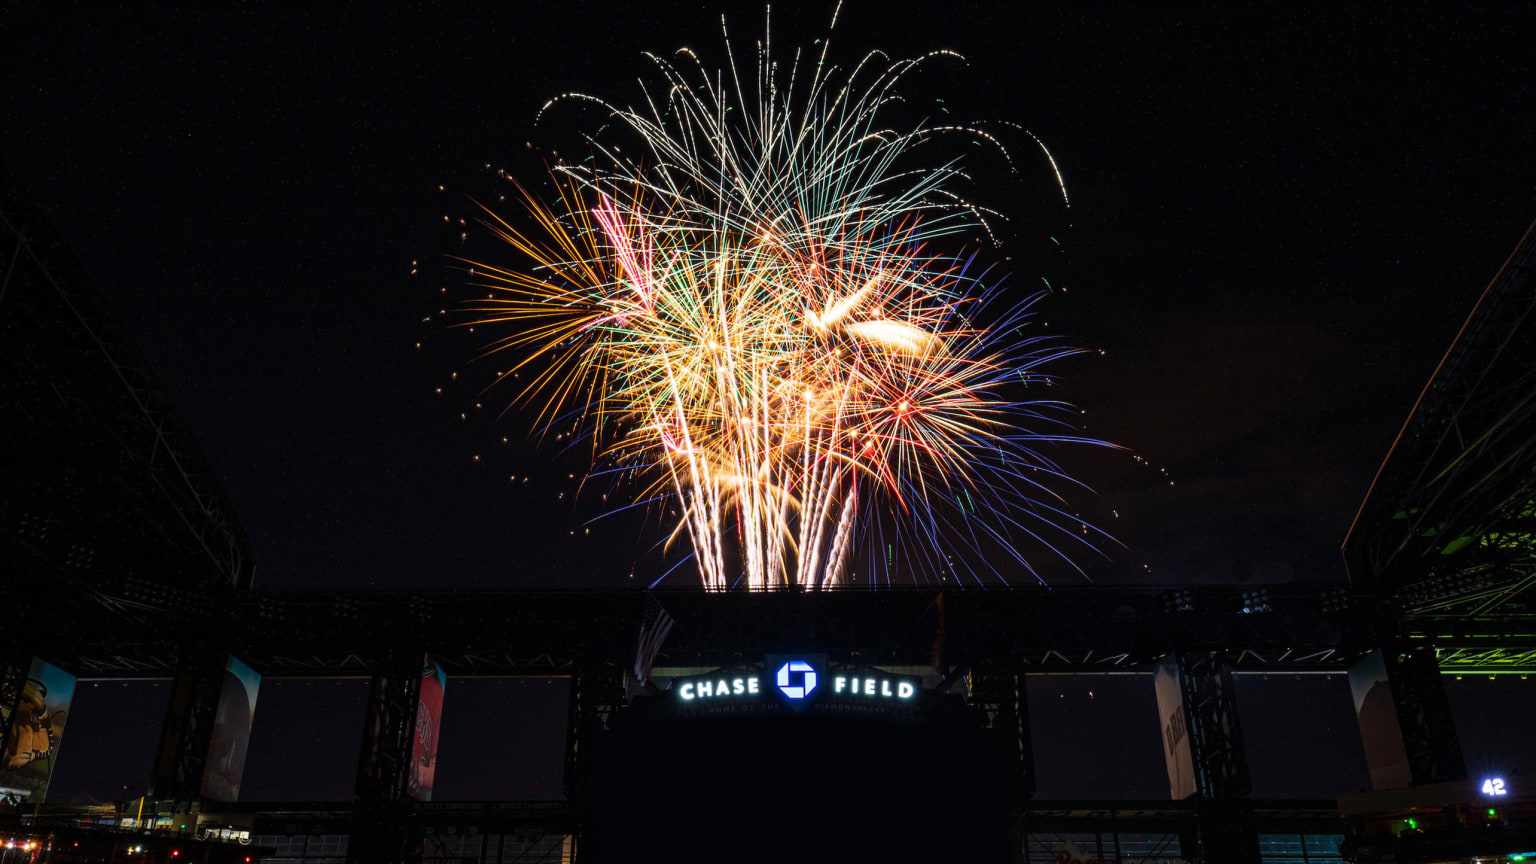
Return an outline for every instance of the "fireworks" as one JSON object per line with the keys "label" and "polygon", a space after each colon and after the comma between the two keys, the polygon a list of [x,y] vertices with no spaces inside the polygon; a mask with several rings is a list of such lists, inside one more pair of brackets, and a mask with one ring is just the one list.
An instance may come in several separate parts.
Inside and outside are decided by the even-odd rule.
{"label": "fireworks", "polygon": [[[1071,547],[1090,548],[1096,531],[1069,512],[1053,488],[1071,480],[1040,449],[1059,442],[1085,442],[1067,405],[1032,397],[1052,382],[1042,367],[1074,351],[1036,333],[1028,309],[1034,298],[1010,306],[959,248],[1002,217],[957,195],[966,178],[958,159],[940,156],[944,139],[980,142],[1007,158],[1000,140],[982,129],[920,124],[901,132],[882,122],[904,76],[948,51],[892,63],[873,52],[845,74],[827,63],[828,41],[782,67],[772,57],[771,32],[757,48],[755,85],[744,89],[735,58],[712,72],[687,48],[670,60],[650,54],[661,84],[646,91],[642,109],[619,108],[584,94],[566,94],[546,104],[539,118],[567,102],[596,103],[604,126],[588,138],[591,157],[555,167],[553,206],[523,191],[527,219],[510,219],[486,209],[484,223],[528,260],[518,267],[466,262],[489,296],[470,305],[477,323],[509,328],[489,350],[515,354],[520,399],[537,407],[540,425],[577,426],[591,443],[597,471],[624,471],[648,479],[640,501],[671,501],[677,522],[669,543],[685,535],[706,588],[828,587],[846,583],[858,548],[871,552],[871,582],[905,569],[905,579],[1040,577],[1022,545],[1071,561]],[[1000,552],[963,571],[951,565],[945,543]]]}

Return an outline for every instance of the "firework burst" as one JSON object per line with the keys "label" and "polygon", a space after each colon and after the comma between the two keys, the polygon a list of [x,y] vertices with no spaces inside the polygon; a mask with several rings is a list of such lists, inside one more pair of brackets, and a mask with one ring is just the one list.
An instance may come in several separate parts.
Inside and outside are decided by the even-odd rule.
{"label": "firework burst", "polygon": [[592,156],[554,169],[555,205],[523,192],[527,219],[506,219],[486,209],[484,223],[527,259],[518,267],[466,262],[490,296],[469,306],[477,325],[504,325],[509,334],[489,347],[519,357],[503,379],[529,371],[518,398],[537,407],[540,424],[576,422],[592,443],[597,470],[633,471],[650,479],[640,501],[675,500],[676,526],[668,543],[686,536],[706,588],[828,587],[848,583],[856,549],[867,545],[889,579],[898,562],[918,581],[952,573],[946,543],[1003,551],[1012,563],[988,554],[970,576],[1007,581],[1009,571],[1041,576],[1021,545],[1071,561],[1072,547],[1091,548],[1097,531],[1071,514],[1054,488],[1072,481],[1041,449],[1060,442],[1095,443],[1076,432],[1075,411],[1057,401],[1019,398],[1051,382],[1043,367],[1075,350],[1032,333],[1028,301],[1008,304],[970,257],[952,251],[1002,217],[953,192],[967,180],[959,159],[942,157],[941,140],[957,137],[985,144],[1008,159],[1001,141],[983,129],[920,124],[898,131],[882,121],[903,77],[949,51],[892,62],[873,52],[845,73],[827,63],[829,42],[782,67],[772,59],[771,31],[756,48],[756,81],[745,88],[734,55],[723,69],[710,70],[687,48],[668,59],[650,54],[659,80],[638,108],[622,108],[584,94],[564,94],[543,107],[540,120],[563,103],[591,103],[604,114],[603,128],[587,138]]}

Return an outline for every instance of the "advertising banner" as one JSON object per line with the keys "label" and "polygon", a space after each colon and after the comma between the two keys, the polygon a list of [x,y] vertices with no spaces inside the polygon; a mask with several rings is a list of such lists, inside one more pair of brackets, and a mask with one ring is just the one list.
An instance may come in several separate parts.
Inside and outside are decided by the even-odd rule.
{"label": "advertising banner", "polygon": [[0,804],[38,803],[43,800],[57,757],[76,681],[76,677],[40,659],[34,657],[14,711],[13,721],[0,763]]}
{"label": "advertising banner", "polygon": [[1379,650],[1371,653],[1350,667],[1348,675],[1373,790],[1378,791],[1407,788],[1411,783],[1411,773],[1384,657]]}
{"label": "advertising banner", "polygon": [[446,674],[428,655],[423,658],[422,678],[419,693],[412,758],[408,781],[408,794],[417,801],[430,801],[435,777],[436,754],[446,682]]}
{"label": "advertising banner", "polygon": [[1193,796],[1197,791],[1191,747],[1188,735],[1181,689],[1180,675],[1175,657],[1170,655],[1156,666],[1154,683],[1171,799],[1180,800]]}
{"label": "advertising banner", "polygon": [[228,660],[212,731],[201,794],[215,801],[235,802],[238,796],[261,676],[232,655]]}

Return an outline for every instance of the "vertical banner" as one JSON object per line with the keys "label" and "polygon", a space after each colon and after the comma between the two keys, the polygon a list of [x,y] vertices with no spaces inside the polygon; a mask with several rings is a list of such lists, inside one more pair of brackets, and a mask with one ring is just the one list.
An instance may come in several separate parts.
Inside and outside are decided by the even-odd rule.
{"label": "vertical banner", "polygon": [[228,661],[213,725],[201,790],[203,795],[215,801],[234,802],[238,797],[261,676],[244,663],[231,656]]}
{"label": "vertical banner", "polygon": [[40,659],[34,658],[15,707],[10,731],[0,762],[0,804],[38,803],[43,801],[56,760],[76,681],[76,677]]}
{"label": "vertical banner", "polygon": [[435,777],[436,754],[446,682],[445,673],[428,655],[424,655],[412,750],[412,759],[408,779],[408,796],[419,801],[430,801]]}
{"label": "vertical banner", "polygon": [[1412,775],[1383,652],[1377,649],[1349,668],[1348,675],[1373,791],[1407,788],[1411,784]]}
{"label": "vertical banner", "polygon": [[634,670],[637,682],[642,683],[648,682],[655,659],[675,622],[653,595],[647,594],[647,610],[643,613],[637,647]]}
{"label": "vertical banner", "polygon": [[1167,773],[1170,786],[1170,798],[1180,801],[1197,793],[1190,739],[1188,738],[1180,675],[1175,656],[1171,654],[1156,666],[1154,682]]}

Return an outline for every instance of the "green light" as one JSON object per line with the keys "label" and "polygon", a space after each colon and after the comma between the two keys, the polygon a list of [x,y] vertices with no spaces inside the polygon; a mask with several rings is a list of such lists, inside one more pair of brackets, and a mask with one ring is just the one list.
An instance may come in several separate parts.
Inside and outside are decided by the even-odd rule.
{"label": "green light", "polygon": [[1411,819],[1406,820],[1408,825],[1411,830],[1417,830],[1417,823],[1415,819]]}
{"label": "green light", "polygon": [[1488,808],[1488,815],[1493,816],[1497,816],[1497,810],[1494,808]]}

